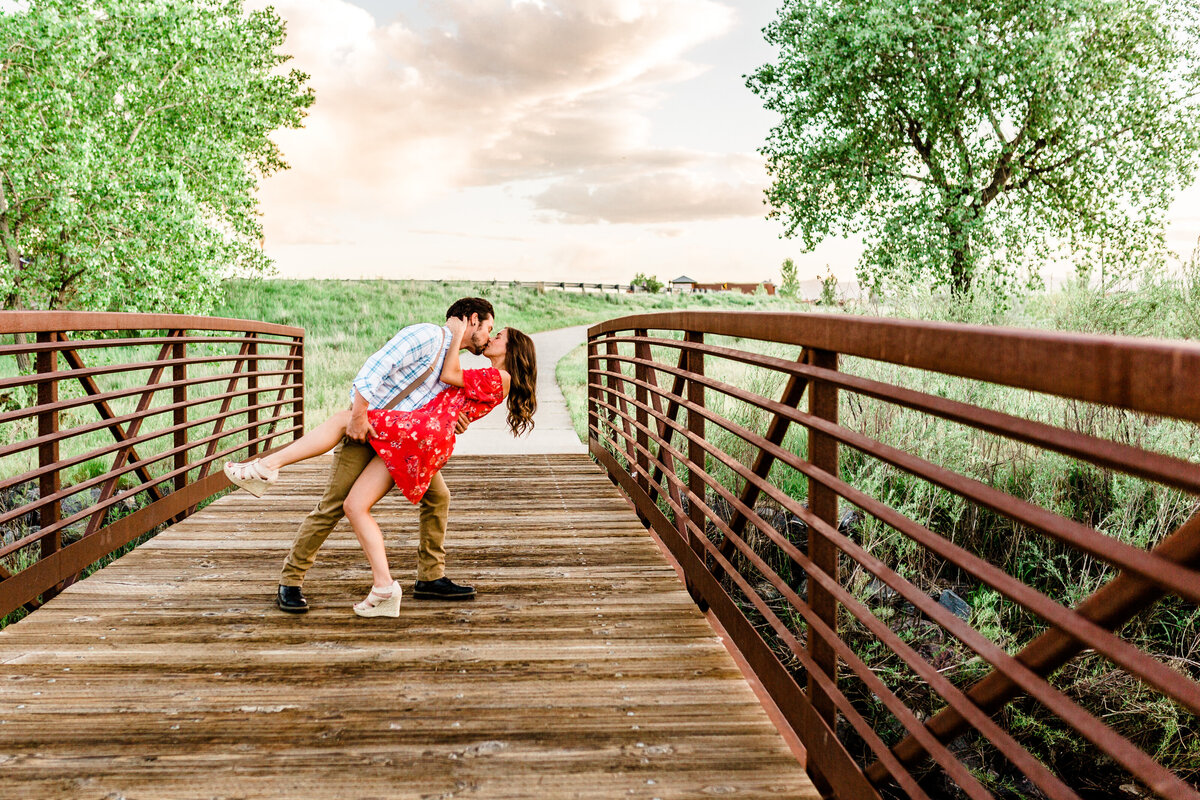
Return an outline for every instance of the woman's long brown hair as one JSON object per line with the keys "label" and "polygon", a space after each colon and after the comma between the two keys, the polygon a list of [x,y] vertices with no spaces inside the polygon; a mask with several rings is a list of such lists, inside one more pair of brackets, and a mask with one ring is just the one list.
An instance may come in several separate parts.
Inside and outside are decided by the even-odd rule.
{"label": "woman's long brown hair", "polygon": [[533,416],[537,408],[536,393],[537,374],[536,355],[534,344],[531,338],[519,330],[509,327],[506,349],[505,368],[510,375],[510,386],[507,402],[508,413],[507,422],[514,436],[519,436],[534,428]]}

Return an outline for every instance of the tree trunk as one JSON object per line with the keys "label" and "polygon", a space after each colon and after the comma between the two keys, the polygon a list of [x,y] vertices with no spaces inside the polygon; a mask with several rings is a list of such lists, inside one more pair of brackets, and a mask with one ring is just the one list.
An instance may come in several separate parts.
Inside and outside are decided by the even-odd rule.
{"label": "tree trunk", "polygon": [[972,281],[972,266],[970,262],[970,254],[969,245],[951,248],[951,286],[952,294],[958,299],[964,298],[969,294]]}
{"label": "tree trunk", "polygon": [[[29,353],[19,352],[16,355],[18,366],[18,374],[23,375],[32,374],[33,368]],[[5,299],[4,310],[19,310],[20,306],[19,299],[14,291]],[[18,345],[24,345],[28,343],[27,335],[22,332],[14,333],[14,343]]]}
{"label": "tree trunk", "polygon": [[963,299],[969,295],[973,279],[974,259],[971,247],[969,230],[974,214],[951,211],[943,220],[948,232],[947,245],[949,253],[950,283],[952,294],[956,299]]}

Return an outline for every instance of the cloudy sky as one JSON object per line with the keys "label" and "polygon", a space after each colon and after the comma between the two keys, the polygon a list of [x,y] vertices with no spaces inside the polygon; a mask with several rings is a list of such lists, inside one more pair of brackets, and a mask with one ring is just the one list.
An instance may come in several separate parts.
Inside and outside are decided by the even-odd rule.
{"label": "cloudy sky", "polygon": [[[285,51],[294,55],[294,66],[310,74],[317,100],[302,130],[279,132],[277,139],[293,169],[266,180],[261,192],[267,251],[285,277],[457,278],[626,282],[638,271],[667,280],[683,273],[699,280],[777,280],[782,259],[795,257],[802,280],[829,269],[848,281],[860,249],[856,242],[832,241],[807,254],[797,242],[780,239],[780,223],[764,219],[765,169],[756,152],[774,121],[744,84],[743,76],[773,57],[760,32],[776,13],[771,0],[270,0],[289,26]],[[1200,230],[1199,186],[1179,199],[1169,237],[1175,248],[1189,252]]]}

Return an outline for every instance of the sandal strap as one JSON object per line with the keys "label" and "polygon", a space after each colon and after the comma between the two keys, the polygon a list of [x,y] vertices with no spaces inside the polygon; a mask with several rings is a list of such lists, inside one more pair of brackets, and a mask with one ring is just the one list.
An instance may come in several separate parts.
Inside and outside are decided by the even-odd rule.
{"label": "sandal strap", "polygon": [[372,587],[367,597],[357,605],[363,608],[373,608],[380,603],[389,599],[395,594],[395,582],[389,587],[390,591],[386,594],[382,594],[376,591],[376,587]]}
{"label": "sandal strap", "polygon": [[259,458],[249,462],[239,462],[231,465],[231,469],[238,473],[239,478],[244,479],[255,479],[267,482],[273,481],[274,477],[261,464]]}

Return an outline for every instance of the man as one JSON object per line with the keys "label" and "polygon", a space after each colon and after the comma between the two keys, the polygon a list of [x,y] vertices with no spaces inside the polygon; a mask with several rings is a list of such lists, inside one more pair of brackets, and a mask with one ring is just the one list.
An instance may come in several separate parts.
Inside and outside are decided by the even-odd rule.
{"label": "man", "polygon": [[[344,441],[336,448],[327,488],[316,508],[303,520],[282,570],[276,601],[280,610],[301,614],[309,608],[302,591],[303,578],[314,562],[317,552],[343,515],[343,503],[356,479],[376,454],[366,440],[373,434],[366,410],[393,407],[402,411],[423,407],[447,387],[438,379],[451,339],[448,329],[428,322],[405,327],[364,363],[351,387],[351,418]],[[475,596],[473,587],[455,584],[445,576],[444,540],[450,495],[440,474],[435,475],[419,506],[418,572],[413,597],[457,601]],[[446,318],[459,317],[468,320],[462,348],[479,355],[487,346],[494,323],[494,309],[486,299],[468,297],[456,301],[446,312]],[[456,433],[466,430],[466,417],[460,417]]]}

